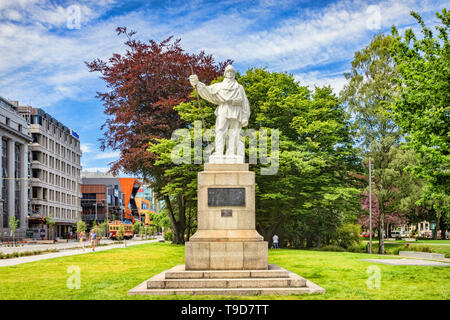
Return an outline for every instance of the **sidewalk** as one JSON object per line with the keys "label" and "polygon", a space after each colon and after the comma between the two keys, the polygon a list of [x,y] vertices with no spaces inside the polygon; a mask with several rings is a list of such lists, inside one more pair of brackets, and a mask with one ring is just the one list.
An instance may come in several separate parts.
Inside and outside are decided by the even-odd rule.
{"label": "sidewalk", "polygon": [[[76,255],[80,254],[93,253],[91,248],[87,243],[84,251],[80,248],[64,250],[59,252],[50,253],[16,258],[4,259],[0,259],[0,267],[12,266],[35,261],[44,260],[60,257]],[[154,242],[158,242],[163,238],[161,237],[156,239],[150,240],[137,240],[139,241],[131,240],[126,240],[126,247],[142,244],[145,244]],[[96,247],[95,253],[96,252],[104,251],[117,248],[124,248],[124,243],[118,244]]]}
{"label": "sidewalk", "polygon": [[[73,241],[66,243],[42,244],[24,244],[23,246],[9,247],[4,246],[0,247],[0,253],[6,254],[16,252],[40,251],[43,250],[56,249],[60,250],[80,248],[83,246],[79,241]],[[99,244],[111,244],[115,241],[107,239],[102,239]],[[85,246],[89,245],[89,241],[85,241]]]}

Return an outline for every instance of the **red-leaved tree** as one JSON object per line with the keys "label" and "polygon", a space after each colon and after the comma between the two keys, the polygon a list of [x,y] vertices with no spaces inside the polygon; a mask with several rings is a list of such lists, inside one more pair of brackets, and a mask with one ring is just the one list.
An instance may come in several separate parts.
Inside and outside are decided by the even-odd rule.
{"label": "red-leaved tree", "polygon": [[[107,85],[108,92],[97,92],[97,98],[102,100],[108,118],[101,128],[105,133],[100,141],[102,150],[108,149],[120,152],[120,158],[116,161],[111,163],[111,172],[116,174],[121,171],[138,175],[153,181],[158,180],[158,176],[165,173],[157,170],[152,171],[152,166],[157,159],[156,155],[147,150],[150,141],[154,143],[160,138],[170,138],[173,131],[187,126],[173,107],[189,100],[192,88],[188,80],[191,64],[195,72],[203,82],[207,83],[222,75],[225,67],[230,61],[215,63],[213,57],[202,52],[195,54],[185,52],[180,45],[180,39],[174,40],[170,37],[160,42],[153,41],[143,42],[133,38],[136,32],[127,30],[124,26],[116,29],[118,35],[124,34],[127,38],[125,44],[127,48],[124,54],[113,54],[107,62],[97,59],[85,63],[91,72],[99,72]],[[174,233],[180,235],[184,234],[184,212],[169,212]],[[170,204],[171,199],[167,196],[165,200],[168,208],[173,208]],[[184,239],[176,239],[175,243],[184,243]]]}

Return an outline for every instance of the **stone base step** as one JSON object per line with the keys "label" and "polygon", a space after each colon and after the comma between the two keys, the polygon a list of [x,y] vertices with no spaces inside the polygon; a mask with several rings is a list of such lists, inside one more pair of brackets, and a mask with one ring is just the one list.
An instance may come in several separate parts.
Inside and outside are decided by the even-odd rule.
{"label": "stone base step", "polygon": [[185,289],[214,288],[266,288],[289,287],[306,287],[306,280],[298,276],[297,277],[283,278],[279,279],[275,278],[271,278],[257,279],[253,278],[229,279],[174,279],[170,280],[164,279],[152,279],[147,282],[147,289],[179,289],[183,288]]}
{"label": "stone base step", "polygon": [[184,265],[180,265],[163,272],[142,283],[128,292],[129,295],[226,295],[279,295],[313,293],[325,293],[324,289],[305,279],[294,273],[275,265],[270,265],[269,270],[215,271],[208,270],[198,271],[184,271]]}
{"label": "stone base step", "polygon": [[185,270],[185,265],[178,265],[173,268],[166,271],[165,274],[165,279],[219,279],[242,278],[289,278],[289,272],[285,269],[273,264],[268,264],[268,270],[199,270],[192,271],[194,270]]}
{"label": "stone base step", "polygon": [[162,296],[167,295],[213,295],[236,296],[249,296],[272,295],[306,294],[317,293],[325,293],[325,289],[319,288],[304,287],[298,288],[231,288],[221,289],[213,288],[191,289],[146,289],[145,287],[140,289],[137,287],[128,292],[128,295],[158,295]]}

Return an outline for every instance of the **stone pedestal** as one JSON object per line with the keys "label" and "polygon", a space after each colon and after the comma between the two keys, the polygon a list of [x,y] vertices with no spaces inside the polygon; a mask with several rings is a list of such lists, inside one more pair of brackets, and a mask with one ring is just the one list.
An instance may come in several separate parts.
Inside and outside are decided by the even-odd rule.
{"label": "stone pedestal", "polygon": [[325,293],[324,289],[294,273],[273,264],[268,265],[268,244],[255,229],[255,173],[248,170],[248,164],[241,163],[227,164],[206,163],[203,171],[198,174],[198,230],[185,245],[185,265],[179,265],[154,276],[128,291],[128,295],[279,295],[297,294]]}
{"label": "stone pedestal", "polygon": [[218,164],[210,163],[205,165],[204,171],[199,173],[198,178],[198,230],[186,244],[185,255],[186,262],[185,266],[186,270],[268,270],[268,244],[255,229],[255,173],[248,170],[248,164],[243,163],[227,164]]}

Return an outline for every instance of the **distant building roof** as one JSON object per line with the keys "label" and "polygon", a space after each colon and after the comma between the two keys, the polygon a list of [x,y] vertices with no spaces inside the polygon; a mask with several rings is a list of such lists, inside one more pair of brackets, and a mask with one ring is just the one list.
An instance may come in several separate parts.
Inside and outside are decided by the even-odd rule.
{"label": "distant building roof", "polygon": [[113,174],[105,172],[99,171],[82,171],[81,173],[81,177],[84,178],[115,178],[115,176]]}

